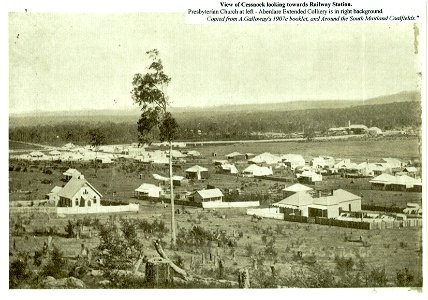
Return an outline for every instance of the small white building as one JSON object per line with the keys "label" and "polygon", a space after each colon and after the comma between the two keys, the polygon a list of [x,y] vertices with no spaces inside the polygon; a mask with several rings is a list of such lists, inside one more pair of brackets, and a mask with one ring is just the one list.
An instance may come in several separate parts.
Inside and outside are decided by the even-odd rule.
{"label": "small white building", "polygon": [[162,188],[153,184],[144,183],[137,188],[134,192],[136,197],[138,197],[138,199],[144,199],[150,197],[155,198],[159,198],[163,193],[163,192]]}
{"label": "small white building", "polygon": [[261,167],[257,165],[254,164],[249,166],[241,172],[244,177],[266,176],[274,175],[271,167],[270,168],[266,167]]}
{"label": "small white building", "polygon": [[219,168],[221,169],[222,173],[231,174],[237,174],[239,173],[238,170],[235,165],[227,163],[228,164],[222,164]]}
{"label": "small white building", "polygon": [[305,160],[302,155],[294,154],[287,154],[281,156],[281,159],[284,164],[294,170],[297,168],[295,167],[300,167],[305,166]]}
{"label": "small white building", "polygon": [[191,179],[199,180],[203,179],[207,179],[209,177],[208,170],[207,168],[202,167],[198,165],[195,165],[185,170],[186,176],[186,178]]}
{"label": "small white building", "polygon": [[222,192],[217,188],[213,188],[215,189],[206,189],[198,191],[194,194],[194,201],[197,202],[222,202],[223,196],[224,196]]}
{"label": "small white building", "polygon": [[279,156],[269,153],[270,152],[265,152],[263,153],[258,155],[248,160],[248,163],[255,164],[268,164],[268,165],[272,164],[276,164],[282,162],[281,156],[280,158]]}

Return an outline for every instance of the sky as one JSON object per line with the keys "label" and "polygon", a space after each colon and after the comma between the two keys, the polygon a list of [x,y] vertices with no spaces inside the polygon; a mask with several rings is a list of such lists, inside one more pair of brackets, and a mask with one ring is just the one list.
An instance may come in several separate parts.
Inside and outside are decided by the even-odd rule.
{"label": "sky", "polygon": [[419,88],[419,56],[415,54],[413,25],[409,23],[397,24],[361,24],[259,25],[186,25],[184,15],[176,13],[82,14],[48,13],[9,13],[9,113],[17,113],[35,111],[79,110],[92,109],[121,109],[134,107],[130,94],[132,78],[135,73],[144,73],[149,62],[144,52],[155,48],[159,50],[165,71],[172,79],[167,91],[173,107],[280,102],[300,100],[360,100]]}

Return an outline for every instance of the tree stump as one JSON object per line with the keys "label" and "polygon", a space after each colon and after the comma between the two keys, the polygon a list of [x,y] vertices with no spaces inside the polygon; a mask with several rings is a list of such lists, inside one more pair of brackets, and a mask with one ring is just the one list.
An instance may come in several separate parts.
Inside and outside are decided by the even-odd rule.
{"label": "tree stump", "polygon": [[173,276],[169,261],[160,257],[156,257],[148,260],[146,264],[145,273],[146,282],[154,288],[167,287],[173,282]]}
{"label": "tree stump", "polygon": [[240,271],[239,269],[238,280],[238,284],[239,288],[250,288],[250,279],[248,269],[241,269]]}

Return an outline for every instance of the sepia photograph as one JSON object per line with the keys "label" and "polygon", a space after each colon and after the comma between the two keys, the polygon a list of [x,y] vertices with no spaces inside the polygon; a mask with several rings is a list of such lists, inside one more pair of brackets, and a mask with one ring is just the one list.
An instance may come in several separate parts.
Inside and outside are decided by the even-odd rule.
{"label": "sepia photograph", "polygon": [[368,289],[399,288],[420,296],[423,287],[424,163],[423,144],[425,140],[423,66],[425,47],[421,42],[422,22],[267,24],[244,23],[229,25],[186,23],[184,12],[47,12],[26,10],[7,12],[8,56],[8,211],[9,289],[302,289],[347,288]]}

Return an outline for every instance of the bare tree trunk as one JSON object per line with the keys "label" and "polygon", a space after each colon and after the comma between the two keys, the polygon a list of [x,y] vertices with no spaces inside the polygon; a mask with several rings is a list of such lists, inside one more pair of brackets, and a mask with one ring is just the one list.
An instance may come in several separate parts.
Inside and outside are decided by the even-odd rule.
{"label": "bare tree trunk", "polygon": [[173,174],[172,167],[172,143],[173,142],[169,141],[169,162],[170,192],[170,196],[171,202],[170,200],[171,206],[171,245],[174,249],[176,245],[176,235],[175,216],[174,195],[173,190],[173,183],[172,172]]}

